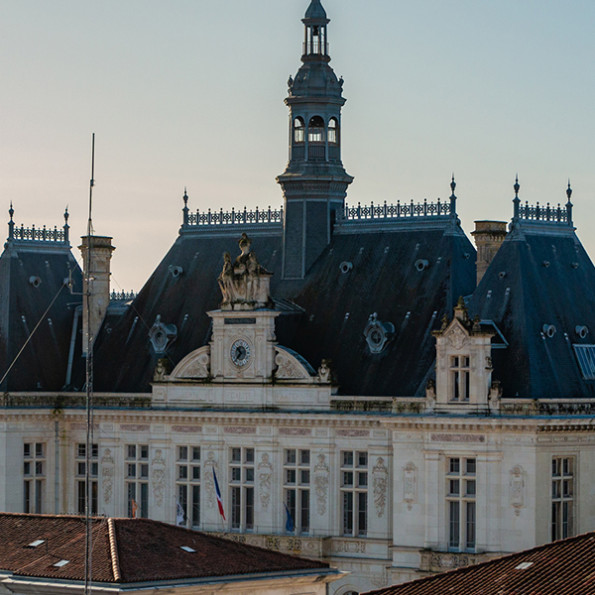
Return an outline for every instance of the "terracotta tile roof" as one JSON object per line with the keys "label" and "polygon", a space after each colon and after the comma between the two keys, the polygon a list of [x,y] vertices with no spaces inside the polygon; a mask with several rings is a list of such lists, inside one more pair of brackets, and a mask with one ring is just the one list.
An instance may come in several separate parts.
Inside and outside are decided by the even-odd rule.
{"label": "terracotta tile roof", "polygon": [[369,592],[367,595],[445,595],[462,594],[485,595],[582,595],[595,594],[595,531],[575,537],[558,541],[475,565],[454,570],[395,586]]}
{"label": "terracotta tile roof", "polygon": [[[129,583],[265,573],[282,573],[308,571],[334,572],[326,563],[291,556],[147,519],[105,518],[93,518],[92,523],[93,546],[92,563],[92,580],[98,582]],[[80,516],[0,513],[0,571],[10,571],[14,576],[49,577],[67,580],[84,580],[85,520]],[[59,568],[53,565],[62,560],[69,561]],[[182,546],[193,548],[194,552],[183,551]],[[38,540],[42,542],[35,547],[31,545]]]}

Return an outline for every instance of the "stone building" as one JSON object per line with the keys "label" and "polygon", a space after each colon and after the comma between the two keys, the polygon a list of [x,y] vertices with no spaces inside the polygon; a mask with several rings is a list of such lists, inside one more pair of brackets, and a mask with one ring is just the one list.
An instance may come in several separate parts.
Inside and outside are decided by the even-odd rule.
{"label": "stone building", "polygon": [[[179,236],[138,295],[113,295],[106,313],[111,238],[83,238],[100,279],[82,304],[82,275],[71,254],[67,230],[18,228],[10,211],[9,236],[0,260],[0,478],[0,510],[20,512],[79,513],[84,509],[86,464],[91,475],[92,511],[110,516],[133,515],[229,535],[243,542],[324,560],[351,573],[329,587],[337,595],[369,590],[533,546],[595,528],[595,510],[590,479],[594,473],[595,321],[595,268],[575,233],[570,187],[561,206],[521,203],[519,182],[515,182],[511,223],[480,222],[475,235],[480,258],[460,225],[454,178],[446,201],[348,206],[344,200],[351,180],[341,162],[343,85],[329,65],[326,13],[318,0],[312,0],[303,20],[305,37],[301,68],[288,82],[290,152],[287,170],[277,178],[285,195],[281,209],[192,212],[185,193]],[[94,359],[93,436],[87,453],[83,346],[92,338]],[[219,513],[215,477],[219,486],[225,518]]]}

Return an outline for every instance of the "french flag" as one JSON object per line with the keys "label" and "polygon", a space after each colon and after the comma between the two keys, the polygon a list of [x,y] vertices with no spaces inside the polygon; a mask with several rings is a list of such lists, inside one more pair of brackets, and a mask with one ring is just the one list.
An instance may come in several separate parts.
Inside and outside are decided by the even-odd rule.
{"label": "french flag", "polygon": [[223,506],[222,498],[214,467],[212,467],[213,472],[213,476],[216,494],[217,501],[219,512],[222,517],[224,521],[226,520]]}

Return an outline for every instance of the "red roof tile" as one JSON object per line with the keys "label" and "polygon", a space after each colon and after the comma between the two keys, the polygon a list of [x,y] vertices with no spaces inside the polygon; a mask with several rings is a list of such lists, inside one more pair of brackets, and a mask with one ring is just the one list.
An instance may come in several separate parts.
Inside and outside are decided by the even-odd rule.
{"label": "red roof tile", "polygon": [[462,594],[487,595],[595,595],[595,531],[575,537],[558,541],[475,565],[454,570],[398,585],[369,592],[367,595],[445,595]]}
{"label": "red roof tile", "polygon": [[[296,557],[147,519],[93,518],[92,523],[93,548],[92,553],[92,581],[102,582],[128,583],[278,572],[307,571],[321,570],[325,574],[331,570],[326,563]],[[77,516],[0,513],[0,570],[10,571],[14,575],[79,580],[84,580],[85,524],[84,518]],[[61,560],[69,560],[63,567],[53,566]],[[30,547],[35,540],[44,540],[38,547]],[[195,552],[183,551],[182,546],[191,547]]]}

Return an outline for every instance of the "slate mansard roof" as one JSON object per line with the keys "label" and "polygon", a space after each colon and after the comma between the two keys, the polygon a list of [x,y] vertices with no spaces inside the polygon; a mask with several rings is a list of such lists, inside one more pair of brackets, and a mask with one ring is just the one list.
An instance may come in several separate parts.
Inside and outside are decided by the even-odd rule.
{"label": "slate mansard roof", "polygon": [[[81,303],[82,276],[81,271],[71,252],[67,234],[67,224],[64,230],[27,229],[11,227],[13,210],[11,206],[11,222],[9,226],[9,238],[0,259],[0,380],[35,329],[34,334],[0,387],[1,391],[18,390],[61,390],[67,382],[73,323],[77,314],[76,309]],[[70,279],[72,291],[67,286]]]}
{"label": "slate mansard roof", "polygon": [[[100,583],[126,584],[208,578],[215,581],[220,577],[242,576],[248,578],[264,573],[281,576],[317,573],[323,575],[337,574],[326,563],[288,555],[147,519],[92,518],[92,581]],[[10,573],[13,578],[33,577],[75,581],[84,581],[85,519],[79,516],[0,513],[0,573],[4,575]],[[61,566],[53,566],[61,560],[68,561]],[[184,551],[183,546],[194,551]]]}
{"label": "slate mansard roof", "polygon": [[483,563],[454,570],[398,585],[369,592],[367,595],[450,595],[454,594],[497,595],[581,595],[595,593],[595,533],[591,532],[575,537],[558,541]]}
{"label": "slate mansard roof", "polygon": [[494,377],[502,382],[504,396],[512,397],[517,396],[534,398],[595,397],[595,379],[584,378],[575,353],[574,345],[589,345],[595,343],[595,267],[581,244],[572,227],[535,228],[531,223],[520,221],[513,229],[503,243],[469,302],[470,314],[495,322],[508,344],[507,349],[493,349]]}
{"label": "slate mansard roof", "polygon": [[[407,225],[400,222],[383,230],[366,230],[364,225],[336,234],[303,281],[286,281],[281,278],[282,243],[280,234],[251,234],[254,249],[261,264],[273,273],[271,292],[274,298],[290,305],[277,322],[277,341],[301,354],[316,369],[324,358],[332,360],[342,394],[371,395],[422,394],[434,360],[434,342],[431,333],[443,315],[451,310],[459,295],[473,291],[475,272],[475,251],[458,225],[452,223]],[[210,336],[210,320],[205,312],[219,307],[221,296],[216,280],[223,263],[222,252],[236,253],[240,229],[231,229],[216,236],[205,232],[182,233],[140,293],[133,306],[113,328],[105,329],[97,344],[95,382],[98,390],[136,391],[148,390],[159,354],[155,353],[148,339],[148,330],[159,315],[163,323],[176,325],[178,334],[166,353],[172,367],[191,351],[207,343]],[[394,337],[381,354],[372,354],[366,344],[364,332],[369,317],[375,313],[380,321],[390,322],[395,328]],[[424,260],[428,268],[419,271],[416,262]],[[176,265],[184,271],[178,277],[171,274]],[[341,272],[346,262],[349,271]]]}

